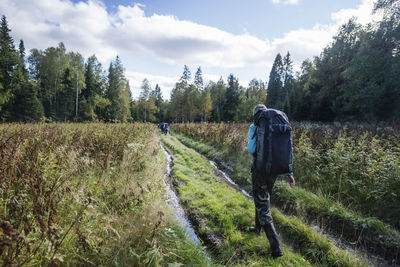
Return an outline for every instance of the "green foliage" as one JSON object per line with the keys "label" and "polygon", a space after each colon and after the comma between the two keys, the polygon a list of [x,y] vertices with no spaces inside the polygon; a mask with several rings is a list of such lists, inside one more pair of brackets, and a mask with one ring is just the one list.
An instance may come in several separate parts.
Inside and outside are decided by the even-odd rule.
{"label": "green foliage", "polygon": [[236,111],[237,108],[239,104],[239,86],[238,79],[233,76],[231,73],[228,77],[228,85],[227,89],[225,93],[225,101],[223,109],[224,111],[223,116],[224,114],[224,120],[227,121],[233,121]]}
{"label": "green foliage", "polygon": [[309,191],[299,187],[291,188],[286,184],[282,182],[278,182],[274,187],[273,196],[273,202],[287,213],[295,215],[311,223],[319,225],[325,231],[332,233],[340,233],[340,238],[351,244],[354,244],[365,249],[370,253],[377,254],[386,259],[390,262],[395,261],[398,253],[397,249],[400,244],[400,235],[398,231],[386,225],[381,221],[375,218],[365,217],[355,212],[345,208],[337,202],[321,195],[317,195]]}
{"label": "green foliage", "polygon": [[294,77],[293,76],[293,64],[290,55],[289,51],[284,58],[278,53],[274,61],[272,68],[270,72],[268,85],[267,92],[268,92],[266,104],[269,107],[281,110],[289,114],[291,113],[291,107],[295,102],[291,103],[289,97],[293,90]]}
{"label": "green foliage", "polygon": [[38,88],[35,83],[29,81],[28,77],[28,73],[24,66],[23,59],[20,59],[17,67],[14,69],[12,77],[12,96],[10,100],[9,115],[9,120],[13,121],[26,122],[31,122],[40,121],[44,117],[44,113],[42,104],[37,96]]}
{"label": "green foliage", "polygon": [[118,121],[122,122],[126,121],[131,117],[130,110],[130,93],[129,84],[127,80],[124,75],[124,70],[121,61],[117,55],[116,60],[110,63],[108,78],[108,85],[107,89],[105,93],[106,98],[110,101],[110,105],[106,107],[105,114],[106,120],[111,121]]}
{"label": "green foliage", "polygon": [[12,76],[11,74],[16,67],[18,63],[18,54],[15,48],[10,32],[11,31],[8,26],[8,23],[4,14],[1,19],[0,28],[0,119],[4,119],[8,117],[8,113],[6,105],[12,95],[12,89],[11,84],[12,80]]}
{"label": "green foliage", "polygon": [[156,86],[155,90],[152,91],[149,81],[145,78],[142,83],[140,96],[138,101],[134,104],[133,109],[133,113],[136,116],[133,116],[134,120],[140,121],[144,121],[157,122],[159,109],[157,105],[161,106],[162,102],[161,93],[160,88]]}

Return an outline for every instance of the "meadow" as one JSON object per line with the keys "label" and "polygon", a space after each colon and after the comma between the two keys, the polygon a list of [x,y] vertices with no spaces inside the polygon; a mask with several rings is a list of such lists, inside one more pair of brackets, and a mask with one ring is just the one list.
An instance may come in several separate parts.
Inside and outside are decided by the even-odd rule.
{"label": "meadow", "polygon": [[193,244],[175,222],[165,201],[165,186],[163,179],[165,168],[165,156],[160,149],[159,135],[155,126],[151,124],[4,124],[0,126],[0,265],[5,266],[15,265],[22,266],[55,266],[59,265],[76,266],[155,266],[177,262],[188,264],[209,265],[209,261],[200,247]]}
{"label": "meadow", "polygon": [[[265,236],[247,232],[254,219],[254,206],[250,199],[221,180],[221,176],[208,160],[212,159],[242,188],[249,192],[251,188],[249,168],[251,159],[246,150],[248,124],[176,124],[170,126],[171,135],[162,135],[155,125],[147,123],[113,124],[98,123],[76,124],[51,123],[47,124],[1,124],[0,129],[0,264],[24,266],[46,265],[57,266],[164,266],[196,265],[201,266],[363,266],[370,264],[357,253],[347,251],[340,244],[346,244],[373,256],[377,256],[396,266],[399,258],[400,239],[398,220],[399,214],[399,129],[367,126],[349,126],[294,123],[294,167],[297,186],[291,189],[282,181],[277,182],[273,198],[273,217],[282,242],[284,257],[275,260],[269,257],[269,245]],[[166,182],[172,183],[183,207],[201,241],[200,245],[195,244],[175,219],[173,210],[168,204]],[[162,145],[172,157],[170,177],[166,176],[166,157]],[[334,236],[339,242],[327,236]]]}

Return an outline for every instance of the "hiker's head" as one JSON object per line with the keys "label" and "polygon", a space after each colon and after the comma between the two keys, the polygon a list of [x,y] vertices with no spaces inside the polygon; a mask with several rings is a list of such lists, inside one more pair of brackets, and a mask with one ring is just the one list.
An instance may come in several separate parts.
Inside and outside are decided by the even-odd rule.
{"label": "hiker's head", "polygon": [[268,108],[263,104],[259,104],[257,105],[256,105],[253,111],[253,116],[254,116],[256,115],[258,111],[262,110],[266,110]]}

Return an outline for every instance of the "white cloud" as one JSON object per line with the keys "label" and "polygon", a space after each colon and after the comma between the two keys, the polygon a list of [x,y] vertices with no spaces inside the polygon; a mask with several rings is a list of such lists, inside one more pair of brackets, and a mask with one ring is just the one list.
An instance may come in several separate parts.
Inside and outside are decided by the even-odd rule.
{"label": "white cloud", "polygon": [[291,4],[298,4],[299,0],[272,0],[272,3],[276,4],[280,4],[281,3],[286,5]]}
{"label": "white cloud", "polygon": [[[207,67],[214,66],[222,69],[231,68],[245,68],[257,66],[270,67],[276,54],[290,51],[295,65],[299,66],[304,59],[318,55],[331,40],[332,36],[337,32],[339,26],[352,17],[357,17],[359,21],[365,23],[369,21],[373,0],[364,0],[357,8],[341,10],[332,14],[332,23],[328,25],[316,25],[310,29],[295,29],[284,34],[280,37],[269,40],[263,40],[247,33],[235,35],[217,28],[179,19],[173,16],[155,14],[147,17],[144,12],[144,5],[138,4],[131,6],[124,6],[120,5],[114,13],[108,12],[104,4],[98,0],[89,0],[85,2],[73,3],[69,0],[43,0],[39,1],[25,0],[15,0],[13,1],[0,1],[0,13],[6,15],[14,38],[18,40],[23,37],[27,48],[37,48],[42,49],[52,46],[56,46],[58,42],[63,41],[67,48],[74,51],[78,51],[87,57],[94,53],[104,63],[113,58],[118,54],[148,56],[160,61],[181,66],[185,64]],[[163,90],[164,96],[168,96],[178,77],[169,77],[127,71],[135,96],[144,78],[148,78],[153,85],[158,82]],[[271,0],[275,3],[297,4],[299,0]],[[220,78],[216,76],[211,79],[215,81]],[[130,60],[123,58],[124,63]]]}
{"label": "white cloud", "polygon": [[158,75],[154,75],[147,73],[134,72],[130,71],[126,71],[126,76],[129,80],[129,82],[133,98],[136,99],[139,97],[143,80],[146,79],[148,80],[153,90],[157,83],[160,87],[164,99],[169,99],[171,91],[175,85],[179,78],[180,77],[170,77]]}
{"label": "white cloud", "polygon": [[366,24],[372,21],[373,20],[377,20],[379,19],[381,15],[377,14],[372,15],[371,11],[373,10],[374,4],[374,0],[363,0],[361,4],[356,8],[352,9],[343,9],[339,11],[334,13],[331,15],[332,19],[336,21],[336,24],[341,25],[347,22],[351,17],[357,18],[357,21],[362,24]]}

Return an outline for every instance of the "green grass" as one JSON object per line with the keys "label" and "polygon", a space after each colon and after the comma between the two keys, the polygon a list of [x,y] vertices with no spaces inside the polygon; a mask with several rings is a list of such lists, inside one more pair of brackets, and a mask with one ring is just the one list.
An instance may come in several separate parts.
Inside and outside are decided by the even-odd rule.
{"label": "green grass", "polygon": [[198,222],[196,226],[201,237],[206,239],[211,236],[217,236],[219,241],[210,240],[214,253],[221,264],[258,265],[269,265],[276,266],[280,264],[285,266],[289,265],[300,266],[309,265],[308,261],[315,265],[328,266],[366,266],[365,262],[340,249],[299,220],[292,217],[285,216],[276,209],[272,209],[275,225],[286,241],[303,255],[293,253],[288,246],[283,245],[284,257],[276,260],[271,259],[269,255],[270,251],[267,239],[264,235],[259,236],[246,231],[254,222],[254,207],[252,201],[233,189],[224,184],[217,182],[214,175],[212,167],[205,158],[193,150],[183,146],[174,136],[163,137],[163,142],[173,154],[175,158],[172,175],[178,187],[180,197],[190,217]]}
{"label": "green grass", "polygon": [[368,251],[379,255],[385,258],[390,262],[396,259],[400,245],[400,235],[398,231],[375,218],[365,217],[345,208],[336,202],[326,197],[314,194],[300,187],[290,188],[288,184],[283,182],[277,182],[274,188],[273,197],[274,204],[280,207],[287,213],[295,215],[305,220],[319,225],[329,232],[340,233],[341,238],[352,244],[362,247]]}
{"label": "green grass", "polygon": [[250,169],[251,159],[251,155],[247,154],[239,153],[233,153],[228,150],[222,152],[211,145],[207,143],[204,140],[200,141],[195,140],[177,132],[173,132],[173,135],[181,142],[185,145],[194,149],[208,158],[215,161],[219,163],[226,162],[234,170],[223,169],[228,172],[233,181],[246,191],[249,193],[252,191],[250,176],[251,177]]}

